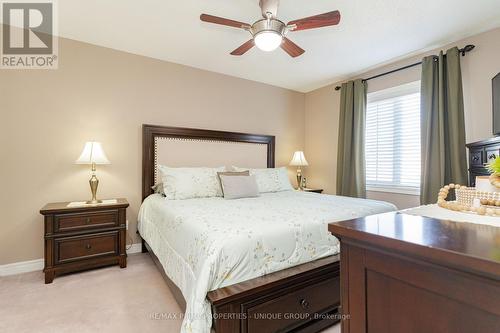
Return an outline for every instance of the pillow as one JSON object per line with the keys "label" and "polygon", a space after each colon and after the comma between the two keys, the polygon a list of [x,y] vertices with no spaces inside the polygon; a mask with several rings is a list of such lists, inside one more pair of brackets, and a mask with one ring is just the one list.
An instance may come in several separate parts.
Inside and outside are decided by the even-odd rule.
{"label": "pillow", "polygon": [[229,199],[250,198],[259,196],[259,190],[255,176],[245,175],[247,176],[243,176],[225,175],[220,175],[221,184],[224,195],[224,199]]}
{"label": "pillow", "polygon": [[219,183],[219,184],[221,187],[222,192],[222,196],[224,196],[224,190],[222,187],[222,185],[220,177],[221,175],[230,176],[248,176],[250,175],[248,170],[240,172],[231,171],[217,172],[217,176]]}
{"label": "pillow", "polygon": [[232,168],[236,171],[240,171],[248,170],[250,173],[250,175],[255,175],[258,186],[261,193],[286,191],[293,190],[292,186],[289,179],[286,167],[276,168],[253,169],[234,167]]}
{"label": "pillow", "polygon": [[164,195],[163,183],[161,182],[158,183],[151,187],[151,188],[155,194],[160,194]]}
{"label": "pillow", "polygon": [[168,199],[180,200],[185,199],[211,197],[221,197],[222,195],[221,187],[218,181],[217,172],[225,171],[225,167],[213,168],[208,168],[204,167],[198,168],[173,168],[160,165],[158,169],[160,174],[161,179],[165,196]]}
{"label": "pillow", "polygon": [[244,170],[246,171],[229,171],[217,172],[218,177],[220,178],[221,175],[228,176],[249,176],[250,174],[249,170]]}

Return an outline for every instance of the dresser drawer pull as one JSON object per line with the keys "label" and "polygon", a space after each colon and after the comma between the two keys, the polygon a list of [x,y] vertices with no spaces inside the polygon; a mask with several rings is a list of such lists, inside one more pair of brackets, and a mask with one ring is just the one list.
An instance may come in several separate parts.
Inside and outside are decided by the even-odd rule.
{"label": "dresser drawer pull", "polygon": [[88,219],[87,217],[86,222],[88,225],[91,221],[91,219],[89,218]]}
{"label": "dresser drawer pull", "polygon": [[310,305],[308,301],[305,299],[301,299],[300,302],[301,307],[306,310],[308,309]]}
{"label": "dresser drawer pull", "polygon": [[490,155],[489,154],[488,159],[495,159],[496,157],[496,155],[494,153]]}
{"label": "dresser drawer pull", "polygon": [[474,161],[478,161],[479,159],[479,157],[477,156],[473,156],[472,160]]}
{"label": "dresser drawer pull", "polygon": [[93,247],[89,244],[86,244],[85,248],[88,250],[89,250]]}

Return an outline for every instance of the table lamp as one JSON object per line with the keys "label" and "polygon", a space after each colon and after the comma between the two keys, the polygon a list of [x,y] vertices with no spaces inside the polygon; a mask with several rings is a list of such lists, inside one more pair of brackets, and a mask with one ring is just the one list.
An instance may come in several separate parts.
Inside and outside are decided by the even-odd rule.
{"label": "table lamp", "polygon": [[301,167],[304,166],[308,166],[308,162],[305,158],[303,151],[296,151],[294,154],[292,159],[289,165],[292,166],[297,166],[297,180],[298,188],[302,190],[302,176]]}
{"label": "table lamp", "polygon": [[92,200],[85,202],[88,204],[97,204],[102,202],[102,200],[97,200],[96,197],[99,181],[96,176],[96,166],[97,164],[101,165],[110,164],[110,162],[106,156],[102,147],[101,143],[97,142],[87,142],[84,147],[80,157],[76,160],[75,164],[87,164],[92,166],[92,175],[89,181],[90,186],[92,194]]}

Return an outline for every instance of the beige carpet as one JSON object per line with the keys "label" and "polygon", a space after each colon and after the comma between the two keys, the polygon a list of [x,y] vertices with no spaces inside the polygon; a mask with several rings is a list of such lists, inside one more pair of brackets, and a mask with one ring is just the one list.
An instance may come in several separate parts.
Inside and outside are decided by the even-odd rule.
{"label": "beige carpet", "polygon": [[[10,333],[35,332],[39,333],[80,332],[121,333],[180,332],[181,319],[154,319],[155,314],[173,313],[178,315],[180,311],[178,306],[154,264],[147,254],[135,254],[129,256],[127,268],[111,267],[58,277],[52,284],[45,285],[42,272],[36,272],[0,278],[0,333]],[[322,333],[340,333],[340,326],[336,325]]]}

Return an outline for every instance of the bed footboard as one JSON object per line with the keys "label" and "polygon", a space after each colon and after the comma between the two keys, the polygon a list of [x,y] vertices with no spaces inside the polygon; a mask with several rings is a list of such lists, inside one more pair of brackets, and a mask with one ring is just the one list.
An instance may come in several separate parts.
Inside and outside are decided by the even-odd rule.
{"label": "bed footboard", "polygon": [[[339,322],[340,292],[340,275],[339,254],[321,259],[212,291],[207,294],[207,298],[211,304],[213,317],[213,330],[217,333],[247,333],[306,332],[310,333],[319,332],[327,327]],[[185,301],[180,291],[166,275],[159,261],[146,242],[142,239],[142,244],[157,266],[180,307],[185,311]]]}
{"label": "bed footboard", "polygon": [[255,333],[278,332],[318,332],[339,321],[340,289],[339,256],[331,256],[322,259],[216,290],[208,293],[207,297],[212,306],[214,321],[213,327],[216,333]]}

